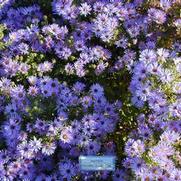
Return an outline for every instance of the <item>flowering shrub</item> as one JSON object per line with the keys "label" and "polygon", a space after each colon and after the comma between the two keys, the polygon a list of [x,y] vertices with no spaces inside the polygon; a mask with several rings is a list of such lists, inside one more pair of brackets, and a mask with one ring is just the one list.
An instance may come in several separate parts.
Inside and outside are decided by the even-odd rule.
{"label": "flowering shrub", "polygon": [[[102,0],[98,1],[92,0],[83,1],[71,0],[20,0],[0,0],[0,116],[1,120],[0,125],[1,129],[0,140],[0,180],[34,180],[39,181],[48,180],[107,180],[120,181],[135,180],[181,180],[181,144],[180,140],[181,124],[181,60],[180,56],[181,48],[180,38],[181,30],[181,21],[180,14],[181,4],[179,0],[144,1],[140,0]],[[78,159],[80,155],[113,155],[117,156],[116,170],[112,172],[105,171],[87,172],[80,170]]]}
{"label": "flowering shrub", "polygon": [[[55,169],[56,169],[55,165],[49,165],[48,168],[44,166],[42,168],[42,162],[47,165],[46,161],[55,162],[61,167],[58,170],[63,178],[70,178],[80,173],[77,167],[77,158],[81,153],[86,155],[93,154],[109,154],[114,153],[114,144],[107,142],[107,134],[114,131],[118,118],[117,109],[121,108],[119,102],[112,104],[107,101],[105,97],[103,88],[98,84],[92,85],[89,91],[85,91],[86,85],[78,82],[71,88],[64,84],[60,84],[57,80],[46,77],[33,79],[32,76],[29,80],[31,85],[26,93],[23,85],[13,86],[13,82],[8,79],[4,79],[1,81],[1,85],[7,85],[1,87],[2,93],[6,94],[4,98],[6,120],[2,125],[2,133],[5,143],[8,147],[8,151],[2,151],[1,156],[7,155],[5,159],[2,158],[3,163],[7,163],[6,168],[8,177],[15,177],[21,179],[33,179],[36,177],[42,177],[41,173]],[[52,154],[56,152],[58,153],[57,158],[62,161],[58,163],[52,155]],[[67,165],[67,173],[63,166],[60,166],[63,164]],[[35,170],[40,170],[38,171],[35,176]],[[73,159],[71,162],[67,159]]]}

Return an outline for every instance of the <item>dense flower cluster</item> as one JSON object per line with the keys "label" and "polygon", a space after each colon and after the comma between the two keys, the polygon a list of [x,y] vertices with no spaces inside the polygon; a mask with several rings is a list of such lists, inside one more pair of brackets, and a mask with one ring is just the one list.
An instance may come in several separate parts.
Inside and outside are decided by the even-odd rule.
{"label": "dense flower cluster", "polygon": [[177,49],[170,50],[162,48],[158,49],[145,49],[141,51],[139,60],[135,66],[133,72],[133,78],[130,85],[130,90],[132,93],[132,103],[138,107],[143,107],[146,102],[151,112],[149,115],[139,115],[137,132],[134,132],[133,134],[126,144],[125,151],[129,158],[124,161],[124,164],[132,169],[138,178],[146,179],[167,180],[181,180],[180,159],[180,149],[179,151],[181,126],[180,122],[181,114],[180,115],[181,105],[180,95],[181,93],[181,83],[180,78],[181,72],[180,68],[181,60],[177,53]]}
{"label": "dense flower cluster", "polygon": [[[176,132],[172,129],[168,127],[164,131],[159,138],[159,141],[153,138],[149,138],[153,135],[147,133],[150,132],[154,131],[150,129],[149,126],[144,123],[140,123],[140,128],[138,128],[138,133],[142,127],[147,127],[146,137],[145,135],[137,135],[137,139],[133,138],[133,139],[130,138],[126,144],[125,149],[126,154],[127,153],[128,157],[124,161],[123,165],[127,168],[131,168],[134,172],[137,178],[141,178],[143,180],[148,180],[152,179],[159,180],[170,180],[168,181],[176,180],[180,180],[181,178],[181,172],[179,168],[181,163],[180,162],[180,153],[178,147],[179,143],[180,135],[178,131]],[[174,124],[176,124],[175,121]]]}
{"label": "dense flower cluster", "polygon": [[[40,0],[36,1],[30,0],[0,0],[0,126],[1,130],[0,137],[0,180],[6,181],[21,180],[39,181],[68,180],[109,180],[118,181],[141,180],[145,181],[154,180],[166,180],[170,181],[181,180],[181,140],[180,136],[181,128],[181,60],[180,56],[181,50],[180,36],[181,32],[181,21],[180,14],[181,4],[179,0],[144,1],[140,0],[89,0],[85,1],[69,0]],[[96,172],[86,172],[79,169],[79,155],[114,155],[118,157],[115,172],[102,171]]]}
{"label": "dense flower cluster", "polygon": [[[36,178],[41,179],[45,178],[44,172],[56,169],[54,174],[58,179],[58,176],[69,179],[72,177],[80,174],[78,167],[78,156],[82,154],[84,155],[95,154],[114,154],[114,143],[106,143],[106,135],[114,131],[118,118],[117,110],[120,109],[121,104],[118,101],[112,104],[107,101],[104,95],[104,90],[98,83],[91,86],[89,91],[85,91],[86,87],[85,84],[78,82],[71,88],[64,84],[60,84],[56,79],[52,79],[49,77],[35,78],[37,77],[29,77],[30,88],[26,91],[22,85],[14,85],[9,79],[5,78],[0,81],[0,86],[1,90],[4,95],[4,112],[6,116],[6,120],[1,127],[2,129],[2,135],[7,146],[7,149],[1,151],[1,178],[8,177],[10,180],[14,178],[34,180]],[[55,165],[51,165],[45,166],[50,162],[56,162],[61,167],[57,170]],[[59,162],[53,157],[53,152],[58,152],[57,158]],[[47,101],[51,101],[48,106],[47,105]],[[46,111],[52,111],[49,113]]]}

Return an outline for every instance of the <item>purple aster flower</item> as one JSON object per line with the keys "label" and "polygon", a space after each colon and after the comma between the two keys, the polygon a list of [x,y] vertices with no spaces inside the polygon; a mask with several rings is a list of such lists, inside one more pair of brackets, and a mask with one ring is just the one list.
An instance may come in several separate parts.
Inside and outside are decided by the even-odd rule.
{"label": "purple aster flower", "polygon": [[81,5],[79,9],[81,15],[88,16],[86,15],[90,14],[91,10],[92,10],[90,5],[89,4],[85,2],[86,3],[81,3]]}
{"label": "purple aster flower", "polygon": [[46,61],[44,62],[39,64],[37,70],[38,71],[42,73],[51,71],[53,67],[53,64],[50,62]]}
{"label": "purple aster flower", "polygon": [[23,74],[25,74],[29,72],[27,71],[31,68],[30,67],[29,65],[25,63],[21,63],[19,67],[19,71]]}
{"label": "purple aster flower", "polygon": [[32,158],[33,156],[33,151],[29,144],[25,141],[22,142],[22,143],[18,145],[18,151],[21,157],[28,158]]}
{"label": "purple aster flower", "polygon": [[11,80],[7,78],[3,77],[5,78],[1,78],[0,82],[0,86],[1,90],[5,90],[10,88],[11,84]]}
{"label": "purple aster flower", "polygon": [[141,100],[140,97],[136,96],[133,96],[131,99],[131,101],[136,107],[141,108],[144,106],[144,101]]}
{"label": "purple aster flower", "polygon": [[46,129],[47,132],[46,135],[49,136],[56,136],[57,135],[59,130],[56,128],[54,124],[53,125],[49,124],[47,127],[47,131]]}
{"label": "purple aster flower", "polygon": [[32,85],[33,85],[37,84],[38,78],[35,76],[32,76],[28,77],[28,82]]}
{"label": "purple aster flower", "polygon": [[128,39],[126,37],[122,37],[122,38],[115,42],[115,44],[118,48],[119,47],[126,49],[128,45]]}
{"label": "purple aster flower", "polygon": [[105,2],[101,1],[100,3],[99,1],[94,3],[93,8],[96,13],[101,12],[103,11],[105,4]]}
{"label": "purple aster flower", "polygon": [[23,100],[25,97],[25,93],[26,95],[24,87],[21,85],[17,85],[19,86],[14,87],[11,89],[11,93],[10,93],[12,98],[16,99],[17,100]]}
{"label": "purple aster flower", "polygon": [[155,62],[157,58],[156,54],[157,53],[153,50],[146,49],[142,51],[140,55],[140,61],[142,61],[146,64],[150,63]]}
{"label": "purple aster flower", "polygon": [[80,93],[85,90],[85,84],[81,82],[76,82],[73,86],[73,90],[78,93]]}
{"label": "purple aster flower", "polygon": [[53,9],[56,14],[61,15],[67,20],[71,20],[76,18],[77,16],[77,11],[76,7],[72,4],[73,2],[73,0],[67,0],[63,1],[59,0],[54,0],[52,4],[53,5]]}
{"label": "purple aster flower", "polygon": [[173,80],[173,73],[168,69],[161,69],[161,71],[159,75],[161,80],[163,83],[167,83],[167,84],[172,82]]}
{"label": "purple aster flower", "polygon": [[146,78],[147,74],[148,74],[147,69],[147,68],[144,62],[140,62],[138,63],[134,66],[134,70],[132,71],[134,71],[134,75],[137,76],[141,77],[142,78]]}
{"label": "purple aster flower", "polygon": [[58,178],[57,174],[52,174],[54,175],[47,176],[46,181],[54,181],[58,180]]}
{"label": "purple aster flower", "polygon": [[61,131],[60,140],[64,143],[71,143],[73,140],[73,134],[71,129],[70,128],[66,128]]}
{"label": "purple aster flower", "polygon": [[153,133],[152,131],[147,125],[143,124],[144,125],[140,125],[137,130],[139,134],[139,137],[145,140],[149,139],[150,137]]}
{"label": "purple aster flower", "polygon": [[57,50],[56,52],[59,58],[63,59],[68,60],[68,59],[71,55],[72,53],[71,49],[67,47],[63,47],[61,51]]}
{"label": "purple aster flower", "polygon": [[20,130],[20,125],[17,123],[19,123],[18,120],[11,119],[8,121],[6,121],[2,128],[3,130],[3,135],[6,136],[4,137],[8,139],[10,138],[17,137],[18,134]]}
{"label": "purple aster flower", "polygon": [[74,44],[75,47],[77,51],[82,51],[87,49],[87,48],[84,41],[82,40],[77,40]]}
{"label": "purple aster flower", "polygon": [[108,63],[104,63],[102,62],[98,64],[95,71],[96,75],[100,75],[106,68],[107,66],[108,68]]}
{"label": "purple aster flower", "polygon": [[172,142],[175,142],[180,139],[180,134],[173,131],[171,131],[168,129],[164,131],[164,132],[160,137],[162,142],[165,142],[169,144],[169,143],[172,144],[174,143]]}
{"label": "purple aster flower", "polygon": [[55,44],[54,40],[50,37],[52,36],[48,36],[46,37],[45,38],[45,46],[47,50],[51,50],[49,49],[54,48]]}
{"label": "purple aster flower", "polygon": [[146,85],[138,85],[136,92],[135,90],[135,94],[138,98],[139,97],[140,100],[142,101],[146,101],[147,100],[149,95],[150,95],[150,87],[147,83]]}
{"label": "purple aster flower", "polygon": [[31,143],[29,143],[32,150],[36,153],[42,148],[42,146],[41,139],[37,139],[36,137],[32,137],[34,138],[29,142]]}
{"label": "purple aster flower", "polygon": [[20,131],[18,138],[18,139],[21,143],[21,141],[26,141],[28,137],[28,134],[24,131]]}
{"label": "purple aster flower", "polygon": [[44,155],[48,155],[48,156],[53,154],[54,153],[56,148],[56,144],[53,142],[50,143],[42,144],[42,152]]}
{"label": "purple aster flower", "polygon": [[154,41],[149,40],[146,44],[146,48],[144,49],[154,49],[156,46]]}
{"label": "purple aster flower", "polygon": [[87,108],[91,106],[93,102],[91,97],[87,96],[86,96],[82,98],[81,102],[84,108]]}
{"label": "purple aster flower", "polygon": [[181,103],[178,99],[178,101],[170,105],[169,109],[170,113],[173,117],[180,117],[181,115]]}
{"label": "purple aster flower", "polygon": [[163,10],[167,10],[171,7],[172,3],[172,1],[168,0],[160,0],[160,6]]}
{"label": "purple aster flower", "polygon": [[7,175],[9,175],[11,179],[13,179],[17,177],[19,170],[20,172],[21,166],[20,162],[16,161],[14,161],[10,163],[7,168],[7,173],[10,173]]}
{"label": "purple aster flower", "polygon": [[117,18],[113,17],[111,17],[106,14],[100,13],[102,14],[98,14],[94,22],[93,29],[93,31],[97,37],[99,37],[105,42],[111,42],[109,41],[113,38],[114,34],[114,30],[118,27],[118,22]]}
{"label": "purple aster flower", "polygon": [[144,160],[141,160],[143,159],[136,157],[132,157],[134,158],[129,159],[129,156],[124,162],[124,167],[127,168],[131,168],[134,172],[136,174],[140,173],[140,171],[144,168],[145,164],[144,165]]}
{"label": "purple aster flower", "polygon": [[4,68],[5,73],[9,76],[11,76],[9,77],[15,76],[19,69],[19,65],[20,66],[18,62],[16,61],[8,60],[4,60],[2,63],[2,64]]}
{"label": "purple aster flower", "polygon": [[53,93],[51,87],[52,86],[48,83],[46,83],[46,84],[41,86],[41,92],[43,96],[47,98],[53,95],[51,94]]}
{"label": "purple aster flower", "polygon": [[39,181],[46,180],[46,175],[44,174],[37,174],[35,180],[35,181]]}
{"label": "purple aster flower", "polygon": [[34,175],[32,167],[31,169],[29,168],[23,168],[21,169],[20,169],[19,173],[19,177],[24,180],[30,180],[34,179]]}
{"label": "purple aster flower", "polygon": [[104,95],[103,88],[98,84],[93,84],[90,89],[91,95],[93,95],[95,97],[100,97]]}
{"label": "purple aster flower", "polygon": [[61,162],[59,164],[59,170],[62,177],[68,181],[71,181],[72,179],[72,177],[76,176],[76,173],[77,169],[75,165],[76,164],[74,164],[69,160],[65,160],[67,161]]}
{"label": "purple aster flower", "polygon": [[118,13],[117,11],[117,17],[120,18],[118,19],[122,21],[126,19],[127,17],[128,19],[128,11],[126,7],[125,6],[121,6],[119,9]]}
{"label": "purple aster flower", "polygon": [[126,176],[126,172],[127,171],[123,170],[116,169],[116,170],[113,175],[113,181],[125,181],[127,174]]}
{"label": "purple aster flower", "polygon": [[11,115],[12,116],[16,114],[17,114],[17,109],[18,111],[17,105],[14,103],[6,105],[5,109],[5,113]]}
{"label": "purple aster flower", "polygon": [[157,24],[161,24],[165,23],[167,19],[166,14],[164,11],[154,8],[150,8],[148,11],[148,18],[151,20],[149,21],[153,21],[157,23]]}
{"label": "purple aster flower", "polygon": [[76,61],[74,64],[75,70],[78,77],[84,77],[86,73],[84,67],[83,63],[79,61]]}
{"label": "purple aster flower", "polygon": [[35,130],[40,131],[40,132],[45,131],[45,122],[43,120],[39,119],[38,118],[33,126],[35,129]]}
{"label": "purple aster flower", "polygon": [[8,154],[7,150],[1,150],[0,153],[0,165],[8,162],[10,158]]}
{"label": "purple aster flower", "polygon": [[30,86],[28,90],[28,94],[32,96],[36,96],[38,94],[39,90],[37,86]]}
{"label": "purple aster flower", "polygon": [[20,52],[20,54],[28,54],[29,47],[28,44],[24,43],[20,43],[18,46],[18,48]]}
{"label": "purple aster flower", "polygon": [[172,172],[170,173],[171,175],[171,179],[172,179],[176,181],[177,181],[181,180],[181,171],[178,169],[172,169]]}
{"label": "purple aster flower", "polygon": [[86,144],[86,152],[88,155],[92,154],[93,155],[99,152],[100,148],[101,147],[99,143],[95,141],[91,141],[93,142],[89,142],[87,146]]}
{"label": "purple aster flower", "polygon": [[170,54],[169,50],[168,49],[160,48],[157,50],[157,53],[159,57],[158,58],[164,61],[165,61],[165,59],[169,58]]}
{"label": "purple aster flower", "polygon": [[74,65],[70,63],[67,63],[65,66],[65,72],[70,75],[70,74],[74,74]]}
{"label": "purple aster flower", "polygon": [[132,139],[129,139],[126,144],[125,149],[126,154],[131,157],[132,157],[136,156],[141,157],[141,154],[143,154],[145,150],[145,148],[144,143],[140,140],[136,140],[136,141]]}
{"label": "purple aster flower", "polygon": [[66,26],[59,27],[59,25],[57,24],[52,24],[50,25],[44,26],[42,30],[44,34],[45,33],[47,35],[51,34],[51,35],[55,36],[58,40],[61,40],[65,38],[65,36],[68,32],[68,30]]}

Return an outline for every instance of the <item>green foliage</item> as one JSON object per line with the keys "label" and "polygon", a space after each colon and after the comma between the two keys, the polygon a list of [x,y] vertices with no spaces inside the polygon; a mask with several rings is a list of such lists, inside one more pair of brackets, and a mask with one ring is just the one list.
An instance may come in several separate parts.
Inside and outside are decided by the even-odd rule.
{"label": "green foliage", "polygon": [[0,24],[0,51],[4,49],[5,49],[5,48],[7,44],[7,42],[6,44],[3,40],[5,34],[6,28],[4,25],[5,24]]}
{"label": "green foliage", "polygon": [[[54,96],[50,97],[46,99],[47,98],[43,98],[40,96],[35,96],[37,97],[30,98],[31,104],[32,105],[27,106],[27,112],[29,113],[27,122],[31,121],[33,122],[37,120],[35,118],[39,117],[41,119],[48,121],[52,121],[56,114],[56,105],[55,101],[56,101]],[[30,118],[32,120],[29,120],[29,116]],[[26,119],[26,116],[25,117]]]}
{"label": "green foliage", "polygon": [[154,166],[157,166],[157,163],[155,162],[149,157],[148,152],[144,152],[142,155],[143,160],[147,163],[146,164]]}

